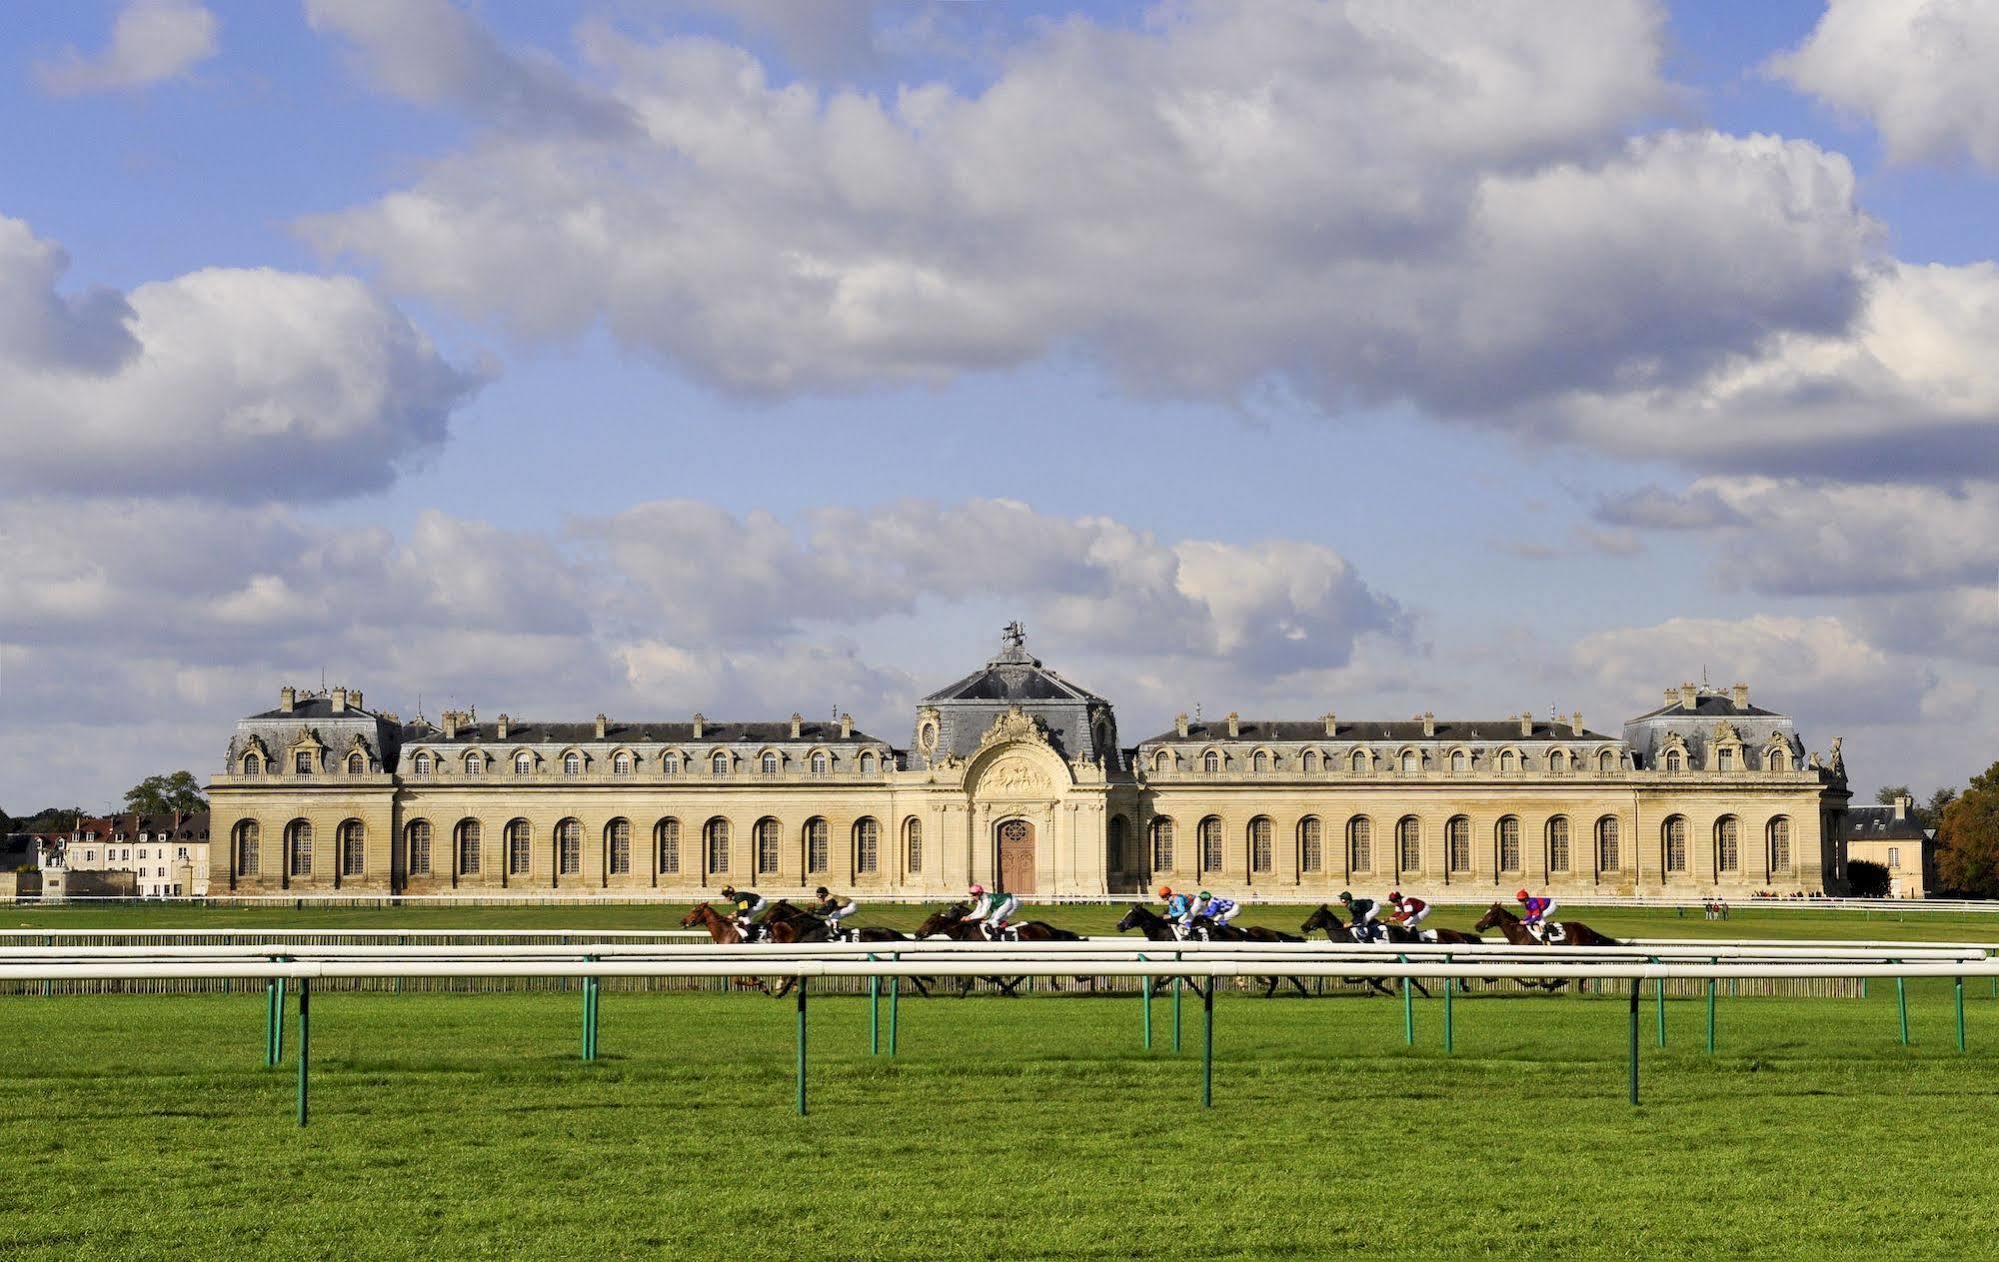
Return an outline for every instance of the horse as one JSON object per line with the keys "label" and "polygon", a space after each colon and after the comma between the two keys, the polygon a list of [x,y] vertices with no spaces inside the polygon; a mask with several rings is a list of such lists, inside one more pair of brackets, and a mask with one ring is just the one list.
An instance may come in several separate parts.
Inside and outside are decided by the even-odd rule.
{"label": "horse", "polygon": [[[765,917],[768,941],[775,944],[812,943],[837,941],[858,942],[889,942],[909,940],[906,935],[886,927],[845,928],[836,935],[825,921],[807,910],[781,899],[772,904]],[[929,997],[926,978],[911,976],[910,981],[921,995]],[[796,979],[791,977],[773,994],[781,998],[794,987]]]}
{"label": "horse", "polygon": [[[1301,931],[1307,934],[1323,930],[1329,942],[1363,942],[1355,927],[1348,924],[1326,904],[1321,903],[1301,925]],[[1394,992],[1381,977],[1369,978],[1349,978],[1345,980],[1365,983],[1370,992],[1392,996]],[[1419,979],[1409,978],[1409,982],[1428,999],[1429,993]]]}
{"label": "horse", "polygon": [[[1192,935],[1207,941],[1303,944],[1304,938],[1261,927],[1240,927],[1224,922],[1217,922],[1205,916],[1196,916],[1192,928]],[[1265,998],[1273,998],[1280,979],[1274,975],[1262,977]],[[1286,978],[1302,997],[1311,997],[1311,993],[1299,977]]]}
{"label": "horse", "polygon": [[[710,933],[712,942],[718,945],[741,945],[744,940],[734,920],[716,911],[710,904],[703,902],[695,906],[681,922],[681,928],[704,928]],[[757,977],[738,977],[730,980],[736,985],[751,985],[767,994],[772,993],[767,983]],[[790,987],[793,981],[787,981],[786,988]]]}
{"label": "horse", "polygon": [[1480,931],[1497,927],[1512,945],[1544,945],[1590,947],[1622,945],[1618,940],[1599,933],[1581,921],[1560,921],[1554,923],[1554,932],[1545,938],[1535,935],[1518,916],[1500,903],[1494,902],[1474,927]]}
{"label": "horse", "polygon": [[[1131,904],[1129,910],[1116,926],[1118,932],[1126,932],[1138,928],[1149,941],[1172,943],[1180,941],[1180,936],[1174,923],[1141,904]],[[1153,977],[1149,983],[1154,996],[1161,993],[1169,979],[1165,977]],[[1192,977],[1184,977],[1184,981],[1198,994],[1205,995],[1200,982]]]}
{"label": "horse", "polygon": [[957,941],[987,941],[1002,940],[1020,942],[1081,941],[1081,935],[1041,921],[1030,920],[1017,922],[1007,926],[1011,938],[995,939],[986,936],[980,922],[966,919],[971,907],[961,901],[933,913],[922,922],[914,932],[914,937],[945,936]]}

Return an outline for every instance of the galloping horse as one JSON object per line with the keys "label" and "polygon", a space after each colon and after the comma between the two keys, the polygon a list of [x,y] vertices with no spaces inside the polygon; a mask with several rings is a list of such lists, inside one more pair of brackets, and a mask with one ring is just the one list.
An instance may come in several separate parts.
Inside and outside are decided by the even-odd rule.
{"label": "galloping horse", "polygon": [[1580,921],[1554,921],[1554,933],[1545,938],[1536,936],[1517,915],[1496,901],[1474,927],[1482,931],[1496,926],[1512,945],[1545,945],[1587,947],[1622,945],[1618,940],[1599,933]]}
{"label": "galloping horse", "polygon": [[[914,937],[944,936],[956,941],[990,941],[979,922],[965,919],[971,908],[963,902],[957,902],[931,914],[914,931]],[[1039,921],[1030,920],[1017,922],[1009,926],[1012,937],[1008,940],[1021,942],[1080,941],[1082,935]]]}
{"label": "galloping horse", "polygon": [[[1116,927],[1120,933],[1138,928],[1149,941],[1171,943],[1181,941],[1175,923],[1139,904],[1132,904]],[[1162,992],[1169,978],[1162,976],[1150,979],[1151,992],[1156,996]],[[1199,995],[1205,994],[1199,980],[1189,976],[1181,979]]]}
{"label": "galloping horse", "polygon": [[[704,902],[696,905],[680,923],[682,928],[704,928],[710,933],[712,942],[719,945],[739,945],[745,942],[733,919],[715,910],[710,904]],[[772,993],[768,985],[760,978],[746,976],[731,979],[731,985],[751,985],[767,994]],[[786,985],[787,990],[792,983],[788,981]]]}
{"label": "galloping horse", "polygon": [[[774,944],[813,943],[835,941],[864,942],[884,942],[909,941],[908,936],[887,927],[861,927],[842,930],[836,938],[826,922],[808,911],[781,899],[771,906],[765,918],[769,942]],[[927,979],[911,976],[909,980],[921,995],[928,997]],[[788,979],[774,994],[780,998],[792,989],[796,979]]]}
{"label": "galloping horse", "polygon": [[[1361,942],[1356,929],[1348,924],[1326,904],[1322,904],[1301,924],[1301,931],[1307,934],[1323,930],[1330,942]],[[1374,993],[1393,996],[1394,992],[1381,977],[1369,978],[1349,978],[1345,980],[1362,982]],[[1427,998],[1431,996],[1418,978],[1409,978],[1410,984]]]}

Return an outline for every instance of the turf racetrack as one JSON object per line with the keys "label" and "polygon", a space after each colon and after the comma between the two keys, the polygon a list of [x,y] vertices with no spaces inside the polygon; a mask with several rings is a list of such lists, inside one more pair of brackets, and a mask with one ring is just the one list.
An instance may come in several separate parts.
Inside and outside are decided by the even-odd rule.
{"label": "turf racetrack", "polygon": [[1473,997],[1455,1002],[1456,1055],[1441,1052],[1440,1001],[1417,1001],[1417,1046],[1403,1046],[1401,1002],[1352,998],[1264,1001],[1226,992],[1216,1005],[1215,1109],[1199,1109],[1199,1004],[1186,1004],[1184,1052],[1170,1051],[1169,1003],[1155,1003],[1155,1049],[1142,1051],[1137,999],[903,1000],[898,1060],[869,1057],[866,999],[819,997],[810,1006],[810,1117],[792,1114],[795,1009],[754,995],[604,993],[600,1062],[578,1061],[579,995],[314,994],[312,1126],[294,1127],[293,1033],[284,1069],[262,1068],[263,995],[0,999],[0,1258],[34,1260],[340,1257],[344,1259],[1029,1259],[1418,1257],[1967,1257],[1990,1253],[1991,1136],[1999,1130],[1999,1001],[1979,982],[1968,1005],[1969,1053],[1957,1053],[1949,984],[1910,984],[1913,1047],[1900,1046],[1892,984],[1876,984],[1871,1000],[1722,999],[1718,1055],[1703,1052],[1704,1002],[1669,1003],[1669,1049],[1656,1048],[1649,989],[1643,1011],[1644,1105],[1625,1102],[1626,1006],[1620,999]]}

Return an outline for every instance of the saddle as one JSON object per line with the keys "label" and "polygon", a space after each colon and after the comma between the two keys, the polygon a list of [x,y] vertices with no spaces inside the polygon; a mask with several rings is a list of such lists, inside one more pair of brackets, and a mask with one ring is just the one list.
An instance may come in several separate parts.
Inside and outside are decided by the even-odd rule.
{"label": "saddle", "polygon": [[1019,930],[1017,926],[1009,925],[996,933],[988,926],[981,924],[981,931],[986,941],[1019,942]]}

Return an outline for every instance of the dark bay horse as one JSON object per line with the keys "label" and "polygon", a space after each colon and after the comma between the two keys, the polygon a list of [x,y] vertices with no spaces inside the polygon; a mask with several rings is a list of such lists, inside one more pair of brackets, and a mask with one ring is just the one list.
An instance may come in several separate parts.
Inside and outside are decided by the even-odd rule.
{"label": "dark bay horse", "polygon": [[1480,931],[1496,927],[1512,945],[1545,945],[1587,947],[1623,945],[1617,940],[1599,933],[1582,922],[1569,920],[1554,922],[1557,933],[1547,938],[1537,937],[1522,921],[1520,917],[1496,901],[1474,927]]}
{"label": "dark bay horse", "polygon": [[[965,919],[971,908],[961,901],[933,913],[922,922],[914,932],[914,937],[944,936],[956,941],[990,941],[979,922]],[[1013,936],[1010,940],[1019,942],[1080,941],[1082,935],[1041,921],[1029,920],[1011,923],[1007,928]]]}
{"label": "dark bay horse", "polygon": [[[1301,931],[1307,934],[1317,931],[1324,931],[1329,942],[1362,942],[1356,930],[1326,904],[1322,904],[1301,924]],[[1371,978],[1349,978],[1345,980],[1366,984],[1370,992],[1393,996],[1395,992],[1381,977]],[[1409,983],[1427,998],[1431,995],[1418,978],[1408,978]]]}
{"label": "dark bay horse", "polygon": [[[741,945],[744,940],[733,918],[716,911],[710,904],[703,902],[695,906],[681,922],[681,928],[704,928],[710,933],[712,942],[719,945]],[[760,978],[746,976],[731,979],[731,984],[752,986],[766,993],[772,993],[768,985]],[[786,984],[788,990],[791,982]]]}
{"label": "dark bay horse", "polygon": [[[1134,928],[1140,930],[1150,942],[1175,943],[1181,940],[1174,923],[1141,904],[1131,904],[1129,910],[1116,926],[1118,932],[1127,932]],[[1156,996],[1162,992],[1170,978],[1161,976],[1150,979],[1151,992]],[[1201,982],[1192,977],[1183,977],[1182,980],[1198,994],[1205,994]]]}

